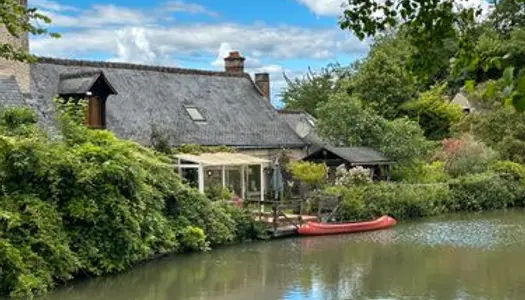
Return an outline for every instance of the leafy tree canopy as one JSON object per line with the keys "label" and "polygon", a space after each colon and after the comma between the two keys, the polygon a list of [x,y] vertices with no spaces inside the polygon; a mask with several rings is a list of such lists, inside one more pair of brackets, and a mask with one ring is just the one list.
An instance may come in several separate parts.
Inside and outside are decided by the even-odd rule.
{"label": "leafy tree canopy", "polygon": [[342,67],[338,64],[330,64],[326,67],[322,68],[320,72],[315,72],[309,69],[306,75],[302,78],[297,78],[291,79],[284,74],[284,77],[287,83],[287,86],[281,94],[282,100],[286,109],[295,109],[304,111],[315,117],[317,107],[327,102],[329,95],[334,91],[338,89],[340,80],[348,76],[348,69]]}
{"label": "leafy tree canopy", "polygon": [[[4,27],[13,38],[20,38],[27,34],[40,35],[48,35],[55,38],[59,38],[59,34],[50,32],[46,29],[39,26],[38,23],[50,24],[52,19],[38,12],[37,8],[27,8],[21,4],[19,0],[0,0],[0,27]],[[22,48],[6,43],[0,43],[0,58],[17,61],[26,62],[34,62],[36,58]]]}

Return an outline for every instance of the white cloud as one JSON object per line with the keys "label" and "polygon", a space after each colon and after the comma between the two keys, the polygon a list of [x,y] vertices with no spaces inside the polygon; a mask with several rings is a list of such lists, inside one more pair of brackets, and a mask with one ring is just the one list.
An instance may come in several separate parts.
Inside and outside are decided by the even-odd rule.
{"label": "white cloud", "polygon": [[[349,34],[338,29],[310,29],[286,26],[274,27],[265,27],[223,23],[217,24],[182,25],[170,27],[150,26],[124,26],[118,29],[129,34],[136,32],[141,32],[141,38],[148,42],[152,52],[162,51],[164,54],[203,55],[216,57],[218,54],[227,56],[227,52],[233,49],[237,50],[252,61],[246,64],[256,65],[260,58],[284,60],[289,59],[334,59],[339,53],[360,54],[368,50],[367,42],[360,42]],[[93,52],[107,52],[114,56],[121,52],[114,28],[96,28],[72,32],[65,32],[59,40],[40,37],[32,40],[31,44],[32,50],[35,54],[61,56],[74,53],[78,55]],[[223,62],[216,60],[213,65],[218,66]],[[148,60],[150,56],[145,54],[144,60]],[[222,52],[216,53],[220,47]]]}
{"label": "white cloud", "polygon": [[64,14],[48,11],[43,11],[43,13],[52,19],[52,25],[55,26],[69,28],[96,28],[110,26],[137,25],[144,25],[151,24],[155,21],[154,17],[147,16],[138,10],[112,5],[94,5],[88,10],[83,12],[79,15],[72,15]]}
{"label": "white cloud", "polygon": [[64,11],[77,11],[78,9],[72,6],[64,5],[61,4],[57,2],[48,0],[30,0],[28,4],[28,6],[46,10],[51,11],[61,12]]}
{"label": "white cloud", "polygon": [[348,2],[344,0],[295,0],[305,6],[311,11],[315,14],[319,16],[340,16]]}
{"label": "white cloud", "polygon": [[164,8],[166,11],[173,12],[180,12],[194,14],[202,14],[207,15],[213,17],[217,17],[219,14],[213,11],[212,11],[201,5],[193,3],[189,3],[182,1],[176,0],[178,1],[169,1],[165,3]]}

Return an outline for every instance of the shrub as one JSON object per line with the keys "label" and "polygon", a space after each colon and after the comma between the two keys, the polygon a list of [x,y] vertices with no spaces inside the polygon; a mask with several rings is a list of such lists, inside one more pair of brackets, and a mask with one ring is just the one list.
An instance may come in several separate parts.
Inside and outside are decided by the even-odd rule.
{"label": "shrub", "polygon": [[204,232],[201,228],[192,226],[188,226],[183,229],[181,236],[181,245],[185,251],[209,251],[209,242],[206,241],[206,237]]}
{"label": "shrub", "polygon": [[311,162],[305,161],[293,161],[288,164],[288,168],[293,178],[302,182],[308,184],[314,185],[323,183],[326,180],[328,171],[326,164],[319,164]]}
{"label": "shrub", "polygon": [[457,139],[446,139],[442,141],[442,149],[437,155],[440,160],[444,161],[447,173],[454,177],[457,177],[468,174],[482,173],[488,170],[489,166],[497,159],[497,153],[480,141],[475,140],[473,136],[466,134]]}
{"label": "shrub", "polygon": [[510,161],[497,161],[492,164],[491,169],[494,172],[501,175],[510,180],[523,181],[525,178],[525,167],[517,163]]}
{"label": "shrub", "polygon": [[406,183],[419,183],[423,184],[438,183],[446,182],[449,178],[448,174],[445,171],[445,166],[444,162],[440,161],[436,161],[429,163],[415,162],[410,164],[400,165],[395,165],[392,169],[391,175],[392,179],[396,181],[400,181]]}
{"label": "shrub", "polygon": [[460,178],[455,182],[451,184],[451,197],[453,202],[457,205],[455,210],[475,211],[491,209],[499,209],[509,207],[514,205],[519,196],[518,194],[519,190],[508,181],[504,180],[500,176],[488,173],[489,174],[482,174],[470,175]]}
{"label": "shrub", "polygon": [[0,115],[0,291],[21,298],[28,298],[52,288],[55,283],[68,280],[78,274],[97,275],[119,272],[127,269],[136,263],[158,255],[183,250],[201,251],[211,246],[230,243],[238,239],[237,216],[232,217],[229,211],[212,202],[199,192],[184,185],[175,171],[170,158],[132,142],[120,140],[108,131],[87,129],[83,124],[85,103],[57,100],[57,124],[61,134],[57,139],[50,139],[38,129],[28,111],[12,108]]}
{"label": "shrub", "polygon": [[338,168],[336,175],[336,180],[335,185],[341,185],[349,187],[350,186],[355,186],[369,184],[373,182],[370,175],[370,170],[359,166],[351,169],[346,171],[346,168]]}

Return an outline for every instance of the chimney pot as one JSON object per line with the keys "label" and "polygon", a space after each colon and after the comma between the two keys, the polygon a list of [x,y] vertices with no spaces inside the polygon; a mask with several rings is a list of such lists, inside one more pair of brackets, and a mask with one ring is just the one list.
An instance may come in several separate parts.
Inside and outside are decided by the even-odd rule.
{"label": "chimney pot", "polygon": [[241,56],[239,52],[237,51],[234,51],[230,52],[228,57],[224,58],[225,64],[225,71],[232,74],[243,74],[244,72],[244,64],[245,58]]}
{"label": "chimney pot", "polygon": [[270,101],[270,78],[269,73],[259,73],[255,74],[255,82],[257,86],[267,100]]}

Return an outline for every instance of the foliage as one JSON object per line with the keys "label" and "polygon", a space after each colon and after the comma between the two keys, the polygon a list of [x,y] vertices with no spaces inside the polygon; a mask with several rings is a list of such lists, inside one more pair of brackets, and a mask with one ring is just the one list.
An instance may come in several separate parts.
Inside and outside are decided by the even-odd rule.
{"label": "foliage", "polygon": [[395,181],[414,184],[419,183],[424,184],[437,183],[441,183],[445,182],[449,179],[449,175],[445,172],[445,164],[441,161],[435,161],[431,163],[421,162],[416,162],[418,161],[409,164],[399,165],[394,165],[391,174],[391,178]]}
{"label": "foliage", "polygon": [[150,142],[153,148],[154,149],[160,153],[169,154],[171,153],[171,147],[170,147],[168,131],[166,130],[161,129],[158,125],[154,124],[151,124],[151,127]]}
{"label": "foliage", "polygon": [[411,54],[411,68],[425,81],[431,79],[439,79],[439,74],[447,64],[448,60],[455,52],[458,45],[468,40],[470,29],[475,25],[475,19],[481,12],[476,9],[462,7],[459,1],[452,0],[431,2],[422,0],[405,0],[378,2],[371,0],[348,0],[349,5],[345,11],[339,23],[341,28],[350,30],[361,39],[375,36],[392,28],[403,32],[407,36],[408,42],[415,48]]}
{"label": "foliage", "polygon": [[522,181],[525,179],[525,168],[523,165],[510,161],[495,161],[491,167],[491,171],[509,180]]}
{"label": "foliage", "polygon": [[323,183],[327,178],[327,174],[328,170],[326,164],[320,164],[307,161],[294,161],[290,163],[287,166],[293,178],[307,184],[316,185]]}
{"label": "foliage", "polygon": [[337,169],[335,185],[340,185],[348,187],[353,186],[363,185],[373,183],[370,174],[370,170],[359,166],[348,170],[345,167]]}
{"label": "foliage", "polygon": [[204,231],[198,227],[188,226],[183,229],[181,236],[181,245],[185,251],[206,251],[210,250],[209,243],[206,238]]}
{"label": "foliage", "polygon": [[501,159],[510,160],[519,163],[525,163],[525,115],[517,112],[512,108],[508,107],[502,107],[493,109],[482,114],[471,114],[460,123],[456,127],[455,131],[460,132],[464,132],[469,131],[479,139],[495,150],[500,154]]}
{"label": "foliage", "polygon": [[231,200],[233,195],[231,191],[227,188],[223,188],[221,184],[210,184],[210,185],[206,187],[205,192],[206,197],[211,200],[213,201],[220,200]]}
{"label": "foliage", "polygon": [[467,133],[459,138],[453,139],[445,139],[441,142],[443,147],[441,151],[437,153],[437,158],[441,159],[445,164],[445,169],[447,173],[453,177],[464,176],[462,175],[481,173],[487,171],[490,166],[497,158],[497,153],[482,142],[478,141],[472,136]]}
{"label": "foliage", "polygon": [[425,156],[432,146],[426,139],[421,128],[416,123],[405,118],[400,118],[390,121],[376,114],[369,109],[364,108],[360,100],[354,97],[350,97],[342,93],[333,94],[328,103],[319,109],[318,129],[319,134],[336,145],[355,146],[364,146],[373,148],[379,150],[390,158],[399,162],[410,161]]}
{"label": "foliage", "polygon": [[408,102],[403,105],[403,108],[407,115],[418,122],[425,132],[425,136],[432,140],[439,140],[451,136],[451,127],[460,121],[463,115],[460,106],[448,103],[444,98],[444,91],[447,85],[440,85],[420,94],[416,100]]}
{"label": "foliage", "polygon": [[410,50],[407,41],[400,36],[387,35],[374,42],[368,55],[363,61],[356,65],[352,76],[340,84],[346,89],[348,94],[361,99],[364,106],[372,109],[380,115],[388,119],[392,119],[400,116],[400,106],[416,95],[416,87],[414,79],[407,67],[407,62]]}
{"label": "foliage", "polygon": [[514,206],[516,200],[522,197],[521,189],[517,189],[512,183],[492,174],[476,174],[463,177],[459,179],[451,185],[451,198],[456,206],[457,210],[468,211],[474,211],[494,209],[500,209]]}
{"label": "foliage", "polygon": [[290,79],[284,74],[287,85],[281,93],[282,101],[284,104],[285,109],[296,109],[301,110],[315,117],[317,107],[327,102],[330,95],[339,88],[339,81],[347,76],[346,69],[336,64],[330,64],[317,73],[309,69],[309,72],[302,78],[298,78]]}
{"label": "foliage", "polygon": [[464,176],[445,184],[404,184],[382,183],[358,187],[330,187],[327,192],[341,196],[343,200],[340,210],[339,219],[344,220],[360,220],[374,218],[383,215],[389,215],[401,220],[437,215],[450,212],[487,210],[505,208],[523,204],[523,200],[525,196],[523,184],[512,180],[508,180],[495,174],[487,173]]}
{"label": "foliage", "polygon": [[[0,26],[4,27],[13,38],[20,38],[28,34],[37,35],[46,35],[57,38],[61,35],[48,32],[48,30],[39,26],[38,25],[40,21],[46,24],[50,24],[52,19],[42,14],[35,8],[27,8],[22,5],[21,4],[20,0],[2,0],[0,3]],[[17,61],[26,62],[33,62],[37,59],[27,51],[19,47],[14,46],[10,44],[0,44],[0,58]]]}
{"label": "foliage", "polygon": [[227,146],[205,146],[194,144],[183,144],[178,147],[172,149],[171,153],[174,154],[180,154],[178,153],[189,154],[198,155],[204,153],[217,153],[222,152],[231,153],[235,152],[235,149]]}
{"label": "foliage", "polygon": [[124,271],[139,262],[163,254],[189,250],[201,250],[211,246],[226,244],[244,239],[243,234],[254,236],[249,221],[229,214],[233,212],[213,203],[197,191],[184,185],[172,166],[171,159],[131,141],[120,140],[108,131],[88,129],[84,124],[85,101],[75,102],[56,99],[57,124],[61,134],[58,138],[50,138],[39,130],[35,123],[35,114],[26,109],[10,108],[0,114],[0,238],[1,266],[0,291],[19,298],[28,298],[50,289],[57,283],[69,280],[79,274],[100,275]]}

